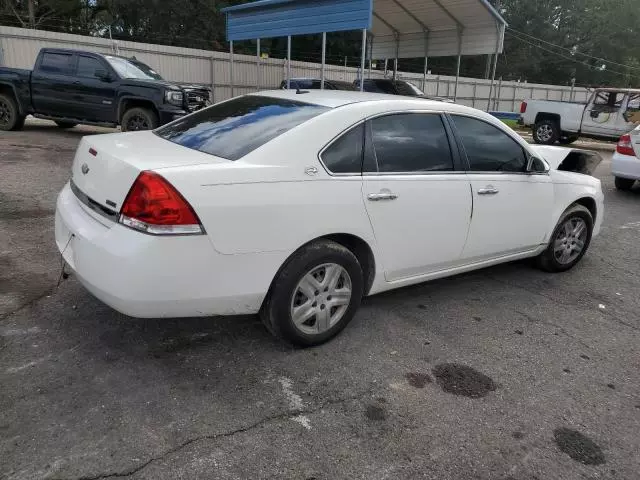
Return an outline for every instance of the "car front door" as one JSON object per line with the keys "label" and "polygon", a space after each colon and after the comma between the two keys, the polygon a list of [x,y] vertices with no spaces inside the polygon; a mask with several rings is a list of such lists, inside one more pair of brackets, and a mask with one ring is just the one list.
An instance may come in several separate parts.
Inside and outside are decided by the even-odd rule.
{"label": "car front door", "polygon": [[382,257],[386,280],[393,281],[417,276],[449,268],[459,262],[466,240],[471,212],[471,199],[469,182],[460,164],[457,149],[452,149],[450,130],[443,115],[436,113],[398,113],[373,118],[367,122],[363,182],[363,198]]}
{"label": "car front door", "polygon": [[73,76],[74,54],[70,52],[58,51],[46,51],[41,54],[32,74],[31,84],[32,88],[32,102],[37,113],[49,116],[60,117],[73,117],[72,87],[75,80]]}
{"label": "car front door", "polygon": [[513,254],[531,251],[546,242],[553,204],[553,185],[547,172],[527,173],[528,154],[515,136],[492,124],[478,118],[460,115],[450,115],[452,122],[468,163],[468,171],[473,199],[473,212],[467,242],[462,256],[464,263],[473,263]]}
{"label": "car front door", "polygon": [[95,122],[112,122],[116,120],[116,103],[117,83],[116,78],[110,67],[100,58],[84,54],[78,54],[77,64],[75,74],[75,81],[72,87],[73,97],[76,114],[76,118],[80,118]]}

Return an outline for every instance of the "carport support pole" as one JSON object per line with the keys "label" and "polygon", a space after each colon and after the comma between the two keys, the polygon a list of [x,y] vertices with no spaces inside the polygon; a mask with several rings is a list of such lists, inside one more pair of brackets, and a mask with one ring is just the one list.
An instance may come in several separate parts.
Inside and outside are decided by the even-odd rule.
{"label": "carport support pole", "polygon": [[361,60],[360,73],[360,77],[359,88],[362,92],[364,88],[364,79],[365,61],[366,57],[367,39],[367,30],[363,28],[362,33],[362,45]]}
{"label": "carport support pole", "polygon": [[233,44],[233,40],[231,40],[230,43],[230,80],[231,96],[233,99],[234,95],[234,55]]}
{"label": "carport support pole", "polygon": [[459,80],[461,63],[462,41],[462,29],[458,29],[458,53],[457,58],[456,75],[454,91],[454,96],[453,101],[455,102],[457,101],[457,97]]}
{"label": "carport support pole", "polygon": [[495,76],[497,67],[497,63],[499,51],[502,32],[500,28],[498,28],[498,33],[496,41],[496,50],[493,59],[492,75],[491,80],[489,95],[487,106],[487,112],[490,111],[494,85],[495,81]]}
{"label": "carport support pole", "polygon": [[261,78],[260,59],[260,55],[261,45],[259,37],[257,40],[256,67],[257,69],[256,75],[257,91],[261,90],[260,89],[261,83]]}
{"label": "carport support pole", "polygon": [[291,71],[291,36],[288,36],[287,41],[287,89],[290,89]]}
{"label": "carport support pole", "polygon": [[428,39],[429,33],[426,31],[424,32],[425,36],[425,53],[424,64],[423,77],[422,88],[423,92],[426,92],[426,80],[428,68]]}
{"label": "carport support pole", "polygon": [[321,89],[323,90],[325,87],[325,74],[326,52],[326,32],[322,32],[322,50],[321,71]]}
{"label": "carport support pole", "polygon": [[394,61],[393,81],[395,82],[397,78],[398,61],[399,51],[399,37],[400,36],[396,35],[396,53]]}

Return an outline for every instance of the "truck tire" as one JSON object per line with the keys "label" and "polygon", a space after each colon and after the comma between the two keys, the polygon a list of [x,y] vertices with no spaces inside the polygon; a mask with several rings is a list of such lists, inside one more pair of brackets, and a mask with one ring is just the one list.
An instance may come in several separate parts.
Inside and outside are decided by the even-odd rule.
{"label": "truck tire", "polygon": [[59,128],[66,129],[72,128],[78,125],[78,123],[62,121],[55,121],[56,124]]}
{"label": "truck tire", "polygon": [[556,121],[549,119],[544,119],[539,121],[534,125],[533,134],[534,143],[546,145],[554,145],[560,138],[560,130]]}
{"label": "truck tire", "polygon": [[132,131],[153,130],[159,125],[158,117],[154,111],[148,108],[136,107],[128,110],[123,114],[121,122],[121,130],[124,132]]}
{"label": "truck tire", "polygon": [[0,94],[0,130],[5,131],[19,130],[24,126],[25,116],[20,115],[17,103],[12,96],[4,94]]}
{"label": "truck tire", "polygon": [[615,185],[616,189],[624,191],[626,191],[630,190],[633,186],[636,180],[618,177],[615,177]]}

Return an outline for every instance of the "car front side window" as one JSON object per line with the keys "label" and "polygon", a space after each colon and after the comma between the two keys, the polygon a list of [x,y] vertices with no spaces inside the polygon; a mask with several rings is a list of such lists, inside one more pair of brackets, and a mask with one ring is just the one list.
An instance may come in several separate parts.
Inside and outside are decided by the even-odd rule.
{"label": "car front side window", "polygon": [[525,173],[528,161],[528,157],[522,146],[509,136],[493,125],[478,119],[457,115],[451,115],[465,150],[469,163],[470,172],[492,172]]}

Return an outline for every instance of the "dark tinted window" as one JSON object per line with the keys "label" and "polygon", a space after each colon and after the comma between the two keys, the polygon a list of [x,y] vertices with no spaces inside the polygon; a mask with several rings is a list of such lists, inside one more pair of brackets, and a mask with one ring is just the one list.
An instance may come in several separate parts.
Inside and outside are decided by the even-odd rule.
{"label": "dark tinted window", "polygon": [[453,170],[453,162],[447,135],[439,114],[397,114],[376,118],[371,121],[372,138],[379,171],[384,172],[428,172]]}
{"label": "dark tinted window", "polygon": [[352,129],[333,142],[322,154],[322,160],[328,170],[334,173],[353,173],[360,174],[362,166],[362,152],[364,136],[364,123]]}
{"label": "dark tinted window", "polygon": [[106,72],[106,67],[98,60],[92,57],[83,56],[79,56],[78,59],[77,71],[76,75],[81,77],[96,78],[95,75],[96,70],[105,70]]}
{"label": "dark tinted window", "polygon": [[328,110],[326,107],[283,99],[249,95],[214,105],[156,130],[156,135],[186,147],[231,160],[236,160],[298,125]]}
{"label": "dark tinted window", "polygon": [[378,93],[395,94],[392,82],[388,80],[372,80],[368,79],[364,81],[364,91],[369,92]]}
{"label": "dark tinted window", "polygon": [[527,159],[524,149],[514,140],[496,127],[485,122],[468,117],[454,115],[453,118],[463,143],[470,165],[470,171],[489,171],[522,172],[526,171]]}
{"label": "dark tinted window", "polygon": [[70,74],[72,69],[71,64],[72,54],[58,53],[43,53],[42,60],[39,69],[43,72],[59,74]]}

